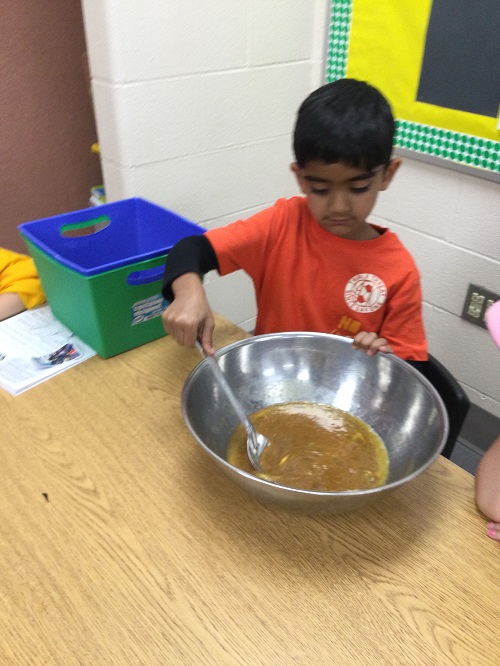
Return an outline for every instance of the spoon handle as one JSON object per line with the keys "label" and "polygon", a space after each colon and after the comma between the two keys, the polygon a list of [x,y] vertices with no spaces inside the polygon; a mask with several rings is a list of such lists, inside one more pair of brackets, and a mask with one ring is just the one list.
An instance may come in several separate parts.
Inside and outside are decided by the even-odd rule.
{"label": "spoon handle", "polygon": [[217,378],[218,382],[224,390],[231,404],[242,423],[248,435],[254,439],[256,438],[256,432],[254,427],[247,415],[240,402],[235,395],[233,390],[229,384],[215,357],[206,353],[198,339],[195,344],[201,355],[205,357]]}

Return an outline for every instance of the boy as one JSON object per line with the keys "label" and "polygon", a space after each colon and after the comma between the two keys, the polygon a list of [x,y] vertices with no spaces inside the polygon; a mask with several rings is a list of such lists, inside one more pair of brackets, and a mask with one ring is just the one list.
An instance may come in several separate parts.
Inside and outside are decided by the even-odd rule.
{"label": "boy", "polygon": [[395,125],[390,106],[380,92],[366,83],[352,79],[343,79],[325,85],[308,96],[299,109],[294,134],[295,161],[291,168],[304,195],[280,200],[273,206],[246,220],[210,230],[202,236],[182,239],[167,256],[163,290],[165,298],[173,301],[163,314],[164,328],[181,344],[192,346],[198,337],[207,353],[213,353],[212,337],[214,321],[200,278],[203,273],[216,268],[222,276],[238,269],[244,269],[254,281],[258,310],[255,334],[301,330],[331,333],[353,337],[353,346],[371,355],[379,351],[390,352],[410,361],[427,361],[426,339],[423,327],[419,273],[410,255],[394,233],[366,222],[380,191],[387,189],[401,161],[392,156]]}
{"label": "boy", "polygon": [[11,251],[0,247],[0,320],[3,320],[21,312],[45,302],[45,296],[32,258],[28,256]]}

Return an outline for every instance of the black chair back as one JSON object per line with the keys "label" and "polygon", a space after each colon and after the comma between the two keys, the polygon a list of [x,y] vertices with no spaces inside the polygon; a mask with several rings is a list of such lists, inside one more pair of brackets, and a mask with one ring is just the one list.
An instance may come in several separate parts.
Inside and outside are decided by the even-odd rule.
{"label": "black chair back", "polygon": [[443,401],[447,411],[449,420],[449,435],[442,453],[445,458],[450,458],[457,439],[470,407],[470,401],[464,390],[452,374],[436,358],[429,354],[429,361],[425,366],[424,375],[433,385],[439,394]]}

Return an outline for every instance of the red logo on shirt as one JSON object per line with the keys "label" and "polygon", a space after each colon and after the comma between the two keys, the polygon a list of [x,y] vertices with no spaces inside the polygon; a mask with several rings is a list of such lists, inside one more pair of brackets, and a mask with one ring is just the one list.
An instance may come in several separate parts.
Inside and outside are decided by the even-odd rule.
{"label": "red logo on shirt", "polygon": [[372,274],[365,273],[356,275],[349,280],[345,288],[344,297],[347,304],[354,311],[360,313],[369,313],[378,310],[386,300],[387,290],[385,283],[378,277]]}

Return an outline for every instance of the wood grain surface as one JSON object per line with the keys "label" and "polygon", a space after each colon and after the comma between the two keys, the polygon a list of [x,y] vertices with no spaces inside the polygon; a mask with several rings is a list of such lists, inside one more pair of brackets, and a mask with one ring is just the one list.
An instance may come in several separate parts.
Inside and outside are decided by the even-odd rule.
{"label": "wood grain surface", "polygon": [[[110,359],[93,358],[14,398],[0,391],[1,436],[0,457],[0,663],[20,665],[106,665],[268,666],[293,664],[320,666],[500,665],[500,545],[487,538],[484,521],[474,508],[473,477],[443,458],[414,481],[357,513],[328,517],[293,515],[258,504],[233,485],[203,453],[183,423],[179,397],[188,372],[201,360],[197,351],[178,347],[171,338],[165,338]],[[241,338],[244,333],[218,317],[216,347]]]}

